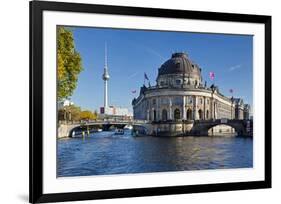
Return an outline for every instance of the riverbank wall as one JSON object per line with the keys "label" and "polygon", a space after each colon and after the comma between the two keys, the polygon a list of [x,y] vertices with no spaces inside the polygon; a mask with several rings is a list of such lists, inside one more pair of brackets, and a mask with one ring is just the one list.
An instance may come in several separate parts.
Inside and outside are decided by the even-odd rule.
{"label": "riverbank wall", "polygon": [[224,136],[228,137],[233,136],[238,136],[253,137],[252,132],[247,132],[247,129],[245,127],[244,121],[231,121],[227,124],[221,123],[221,120],[209,121],[176,121],[154,122],[148,123],[144,125],[135,125],[133,130],[136,135],[145,135],[169,137],[172,136]]}

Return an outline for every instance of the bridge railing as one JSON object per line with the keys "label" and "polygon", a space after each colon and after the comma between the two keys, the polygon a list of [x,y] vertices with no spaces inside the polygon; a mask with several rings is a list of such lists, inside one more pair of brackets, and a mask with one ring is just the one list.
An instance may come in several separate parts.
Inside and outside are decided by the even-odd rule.
{"label": "bridge railing", "polygon": [[238,122],[242,122],[249,121],[251,120],[248,120],[244,119],[246,120],[232,119],[223,118],[221,119],[216,119],[200,120],[194,120],[195,122],[206,123],[214,122],[217,123],[224,123],[235,122],[233,123]]}
{"label": "bridge railing", "polygon": [[133,120],[132,123],[135,124],[144,124],[149,122],[146,120]]}
{"label": "bridge railing", "polygon": [[95,120],[89,120],[73,121],[59,121],[59,124],[71,125],[75,125],[82,124],[80,125],[97,124],[102,124],[119,123],[136,124],[144,124],[148,122],[147,120],[134,120],[128,119],[130,120],[120,119],[122,120],[118,119],[99,119]]}
{"label": "bridge railing", "polygon": [[59,124],[70,125],[81,124],[81,122],[79,121],[69,121],[63,120],[59,120],[58,122]]}

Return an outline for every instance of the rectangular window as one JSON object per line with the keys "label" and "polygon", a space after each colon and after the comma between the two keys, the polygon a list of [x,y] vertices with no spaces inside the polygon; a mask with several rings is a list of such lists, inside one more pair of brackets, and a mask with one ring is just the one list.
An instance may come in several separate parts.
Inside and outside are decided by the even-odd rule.
{"label": "rectangular window", "polygon": [[173,104],[178,105],[182,105],[183,102],[182,97],[175,97],[173,100]]}
{"label": "rectangular window", "polygon": [[177,85],[180,85],[181,84],[181,80],[177,79],[176,82]]}
{"label": "rectangular window", "polygon": [[191,104],[193,103],[193,99],[190,95],[188,98],[188,103]]}
{"label": "rectangular window", "polygon": [[169,99],[167,98],[162,98],[161,100],[161,104],[166,105],[170,104],[169,103]]}

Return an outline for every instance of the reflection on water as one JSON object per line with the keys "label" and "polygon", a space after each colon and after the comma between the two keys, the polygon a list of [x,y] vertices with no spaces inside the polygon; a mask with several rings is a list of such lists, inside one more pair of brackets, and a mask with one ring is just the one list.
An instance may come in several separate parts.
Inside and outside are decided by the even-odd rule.
{"label": "reflection on water", "polygon": [[84,139],[80,138],[76,138],[62,139],[58,140],[58,166],[57,173],[59,177],[64,176],[75,176],[98,175],[133,173],[158,172],[175,171],[191,170],[252,167],[253,163],[253,146],[251,138],[231,137],[144,137],[132,137],[129,131],[122,135],[114,135],[114,132],[100,132],[95,133]]}

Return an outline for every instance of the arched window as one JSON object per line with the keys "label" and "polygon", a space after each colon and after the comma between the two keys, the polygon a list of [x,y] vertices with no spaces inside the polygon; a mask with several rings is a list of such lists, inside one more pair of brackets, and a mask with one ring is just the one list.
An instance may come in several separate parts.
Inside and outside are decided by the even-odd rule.
{"label": "arched window", "polygon": [[167,120],[167,111],[168,110],[164,109],[162,111],[162,120],[165,121]]}
{"label": "arched window", "polygon": [[209,119],[209,111],[207,109],[206,114],[206,119]]}
{"label": "arched window", "polygon": [[202,120],[203,118],[203,112],[200,108],[198,112],[199,118],[199,120]]}
{"label": "arched window", "polygon": [[175,120],[180,119],[180,110],[179,109],[175,109],[174,112],[174,118]]}
{"label": "arched window", "polygon": [[190,109],[188,109],[186,114],[188,114],[186,116],[187,120],[192,120],[192,110]]}

